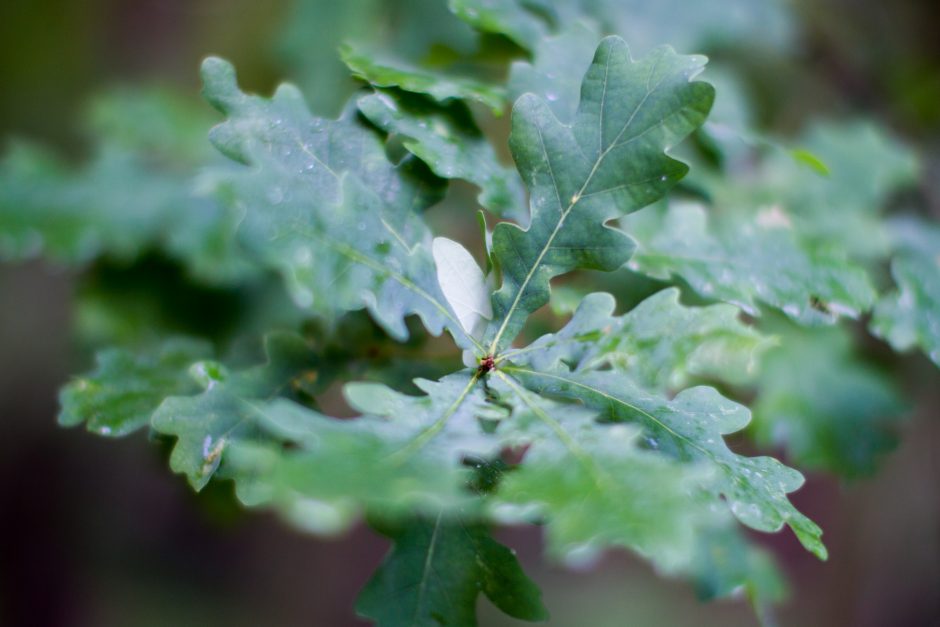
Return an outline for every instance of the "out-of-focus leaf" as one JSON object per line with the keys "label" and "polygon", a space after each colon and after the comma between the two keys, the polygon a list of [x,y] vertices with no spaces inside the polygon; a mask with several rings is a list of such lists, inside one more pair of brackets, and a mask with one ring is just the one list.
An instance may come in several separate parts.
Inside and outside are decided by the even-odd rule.
{"label": "out-of-focus leaf", "polygon": [[698,204],[674,203],[668,207],[636,214],[621,222],[624,227],[638,242],[638,250],[629,263],[630,268],[665,280],[677,274],[702,296],[736,304],[752,315],[759,315],[757,303],[762,302],[778,309],[801,324],[831,324],[841,315],[856,317],[873,305],[876,294],[865,271],[851,262],[843,252],[803,244],[793,227],[789,214],[777,206],[766,208],[747,221],[732,216],[724,220],[717,220]]}
{"label": "out-of-focus leaf", "polygon": [[85,423],[88,430],[107,436],[117,437],[124,436],[148,425],[152,413],[166,396],[194,392],[199,388],[188,372],[190,365],[211,355],[211,347],[200,341],[178,338],[165,341],[151,351],[136,353],[122,349],[107,349],[96,356],[97,366],[95,370],[70,382],[60,393],[61,410],[58,418],[60,425],[71,426]]}
{"label": "out-of-focus leaf", "polygon": [[169,462],[175,472],[186,475],[191,485],[198,490],[203,488],[218,468],[228,448],[233,442],[259,438],[258,411],[256,406],[277,396],[302,397],[317,393],[329,383],[332,373],[321,361],[321,357],[301,338],[292,334],[276,333],[266,338],[267,364],[232,373],[219,362],[205,361],[194,364],[189,374],[203,387],[202,393],[191,396],[178,395],[171,390],[161,390],[164,400],[152,415],[151,424],[157,432],[177,438]]}
{"label": "out-of-focus leaf", "polygon": [[361,593],[356,606],[357,612],[384,627],[399,627],[423,625],[447,625],[472,627],[476,625],[476,601],[481,592],[506,614],[522,620],[539,621],[548,618],[538,588],[525,574],[512,551],[493,540],[485,526],[440,516],[433,520],[412,520],[407,523],[375,522],[376,529],[395,542],[393,549]]}
{"label": "out-of-focus leaf", "polygon": [[898,350],[904,351],[916,346],[923,350],[936,365],[940,366],[940,229],[936,225],[913,219],[899,219],[892,224],[893,237],[896,254],[892,262],[891,271],[897,288],[883,297],[876,307],[871,325],[873,332],[888,341]]}
{"label": "out-of-focus leaf", "polygon": [[509,94],[514,100],[526,93],[535,94],[543,98],[558,119],[564,121],[574,119],[577,112],[581,82],[592,61],[593,56],[601,37],[598,31],[585,22],[575,21],[555,35],[539,39],[532,51],[533,61],[517,61],[512,64],[508,81]]}
{"label": "out-of-focus leaf", "polygon": [[740,321],[737,307],[722,304],[705,307],[686,307],[680,304],[678,288],[669,288],[651,296],[623,316],[613,316],[615,301],[609,294],[595,293],[584,297],[569,323],[557,333],[541,337],[526,348],[507,352],[503,358],[513,360],[523,355],[526,361],[539,369],[553,369],[561,361],[574,370],[588,370],[606,367],[625,373],[642,386],[656,390],[682,389],[691,376],[706,377],[739,385],[754,378],[758,356],[771,345],[771,340]]}
{"label": "out-of-focus leaf", "polygon": [[880,455],[892,449],[896,443],[897,424],[904,412],[904,405],[898,391],[886,374],[854,355],[849,334],[841,328],[790,330],[783,335],[779,346],[767,354],[761,365],[753,429],[758,443],[766,447],[784,447],[793,461],[803,467],[835,472],[850,478],[872,473]]}
{"label": "out-of-focus leaf", "polygon": [[226,210],[206,188],[207,175],[194,177],[199,168],[210,163],[211,148],[205,138],[211,119],[207,111],[167,92],[157,90],[115,91],[92,102],[89,115],[89,134],[95,143],[91,158],[82,166],[72,166],[42,149],[24,142],[13,144],[0,164],[0,259],[22,260],[41,256],[61,264],[83,264],[103,255],[126,261],[157,250],[180,262],[194,278],[213,283],[231,283],[256,275],[257,269],[244,256],[235,239],[237,216]]}
{"label": "out-of-focus leaf", "polygon": [[785,598],[788,590],[783,575],[778,569],[770,553],[748,542],[744,534],[735,528],[719,527],[701,537],[692,567],[695,587],[701,599],[710,599],[731,596],[743,588],[758,614]]}
{"label": "out-of-focus leaf", "polygon": [[451,10],[459,17],[481,31],[501,34],[532,51],[545,35],[575,20],[589,18],[601,25],[605,34],[614,34],[624,37],[637,51],[645,51],[660,44],[669,44],[683,52],[691,52],[710,45],[737,44],[744,41],[753,46],[782,49],[793,37],[793,28],[785,4],[778,0],[718,0],[706,3],[688,3],[677,0],[650,2],[637,0],[450,0]]}

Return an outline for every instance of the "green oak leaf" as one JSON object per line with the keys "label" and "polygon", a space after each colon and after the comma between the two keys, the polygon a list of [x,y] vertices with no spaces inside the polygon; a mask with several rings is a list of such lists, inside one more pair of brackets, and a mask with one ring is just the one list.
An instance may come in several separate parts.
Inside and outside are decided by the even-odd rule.
{"label": "green oak leaf", "polygon": [[704,57],[681,57],[668,48],[659,49],[634,62],[623,40],[613,37],[602,40],[584,80],[578,112],[570,127],[557,120],[544,100],[529,93],[514,104],[510,144],[517,166],[530,192],[531,221],[526,230],[509,223],[498,223],[493,233],[493,255],[501,267],[503,283],[493,297],[494,321],[486,336],[490,354],[505,348],[519,332],[527,316],[549,301],[549,279],[579,267],[612,271],[627,260],[633,248],[629,236],[604,224],[608,221],[639,209],[658,199],[688,171],[687,165],[667,157],[665,151],[702,123],[713,100],[713,90],[708,84],[691,80],[704,66]]}
{"label": "green oak leaf", "polygon": [[441,293],[430,248],[431,234],[419,212],[441,198],[443,184],[412,157],[396,165],[387,160],[383,139],[359,119],[351,107],[338,120],[325,120],[311,116],[298,89],[282,84],[270,100],[245,94],[238,87],[232,65],[212,57],[203,63],[204,95],[228,118],[209,135],[221,152],[248,166],[225,180],[235,206],[244,212],[239,231],[240,240],[268,266],[282,273],[297,303],[332,322],[345,312],[365,308],[388,333],[399,340],[407,337],[406,314],[417,314],[431,333],[438,334],[446,327],[462,346],[472,344]]}
{"label": "green oak leaf", "polygon": [[784,327],[780,346],[767,353],[761,364],[754,414],[753,434],[761,446],[786,448],[791,460],[803,467],[824,470],[852,478],[872,474],[880,457],[896,445],[899,422],[906,412],[900,392],[890,378],[873,364],[861,360],[852,349],[852,337],[840,327],[817,329],[796,329]]}
{"label": "green oak leaf", "polygon": [[386,132],[402,138],[404,147],[421,160],[438,176],[449,179],[463,179],[481,188],[478,200],[483,207],[501,216],[509,217],[519,222],[527,221],[524,190],[517,173],[501,164],[492,145],[476,125],[468,108],[460,101],[444,106],[435,104],[425,98],[397,91],[382,90],[357,99],[359,110],[374,124]]}
{"label": "green oak leaf", "polygon": [[495,513],[500,519],[509,521],[546,519],[549,551],[557,557],[569,557],[614,546],[625,547],[640,553],[665,572],[687,570],[700,531],[722,520],[719,514],[709,508],[704,499],[692,496],[701,489],[707,474],[700,468],[684,465],[658,454],[641,450],[636,446],[641,430],[623,425],[597,424],[595,412],[549,401],[531,393],[500,371],[493,387],[500,386],[502,397],[516,397],[512,424],[498,430],[510,445],[528,447],[523,463],[506,475],[493,499]]}
{"label": "green oak leaf", "polygon": [[667,42],[681,51],[688,51],[710,45],[746,42],[750,45],[781,50],[792,40],[794,28],[786,5],[779,0],[717,0],[713,2],[688,4],[679,0],[666,0],[654,3],[635,0],[449,0],[450,9],[460,18],[478,30],[504,35],[527,50],[534,50],[545,35],[576,20],[589,19],[598,23],[604,32],[624,37],[636,50],[643,51]]}
{"label": "green oak leaf", "polygon": [[431,626],[472,627],[476,625],[476,598],[482,593],[503,612],[520,620],[541,621],[548,617],[538,588],[524,573],[513,551],[493,540],[485,526],[452,517],[439,516],[431,520],[389,521],[374,521],[373,526],[381,533],[395,541],[392,550],[359,596],[355,609],[360,615],[373,620],[381,627],[406,627]]}
{"label": "green oak leaf", "polygon": [[153,413],[150,423],[156,432],[177,438],[170,459],[170,466],[176,472],[186,475],[191,485],[198,490],[204,487],[218,468],[232,442],[261,438],[256,406],[277,396],[305,398],[317,393],[329,384],[332,374],[309,344],[298,336],[287,333],[272,333],[265,340],[266,364],[231,373],[220,363],[209,361],[196,362],[190,370],[190,376],[203,387],[203,392],[193,396],[179,395],[170,390],[160,390],[165,399]]}
{"label": "green oak leaf", "polygon": [[774,342],[740,320],[738,307],[722,304],[703,307],[686,307],[679,302],[679,289],[669,288],[647,298],[623,316],[613,316],[615,301],[609,294],[596,293],[585,296],[567,325],[556,333],[543,336],[525,348],[506,352],[501,358],[515,360],[523,356],[526,362],[541,370],[552,369],[561,361],[574,370],[583,371],[608,367],[627,374],[641,386],[657,390],[681,389],[691,377],[704,377],[740,385],[754,378],[758,357]]}
{"label": "green oak leaf", "polygon": [[875,334],[885,339],[897,350],[904,351],[916,346],[922,349],[934,363],[940,366],[940,229],[934,224],[911,218],[894,220],[891,228],[896,254],[892,261],[891,272],[897,288],[886,295],[877,304],[870,327]]}
{"label": "green oak leaf", "polygon": [[253,424],[267,436],[233,446],[225,473],[236,481],[237,493],[245,504],[272,506],[308,529],[335,531],[346,527],[360,511],[382,516],[402,517],[412,511],[427,514],[477,506],[477,497],[469,490],[470,472],[466,460],[491,458],[498,454],[503,443],[483,429],[481,421],[502,419],[506,410],[490,404],[478,382],[478,374],[470,372],[455,373],[435,382],[423,380],[414,382],[426,395],[409,397],[378,383],[347,384],[345,394],[349,403],[363,414],[353,419],[334,419],[299,404],[282,400],[252,404]]}
{"label": "green oak leaf", "polygon": [[622,221],[622,225],[638,243],[637,252],[628,264],[631,269],[662,279],[678,275],[702,296],[735,304],[751,315],[759,315],[758,300],[778,309],[801,324],[826,324],[834,322],[841,315],[856,317],[871,307],[875,299],[875,291],[865,271],[850,262],[842,251],[809,246],[799,239],[788,214],[779,207],[767,207],[748,221],[718,219],[698,204],[675,203],[668,206],[634,215]]}
{"label": "green oak leaf", "polygon": [[148,425],[153,412],[166,396],[195,392],[199,388],[186,371],[190,365],[211,355],[211,347],[205,342],[182,338],[168,339],[151,351],[138,352],[117,348],[101,351],[96,357],[97,366],[95,370],[70,382],[60,393],[61,408],[58,420],[62,426],[74,426],[84,423],[89,430],[105,436],[119,437],[127,435]]}
{"label": "green oak leaf", "polygon": [[646,443],[649,447],[680,460],[709,463],[715,471],[714,488],[728,503],[732,513],[745,525],[766,532],[778,531],[784,524],[789,525],[804,546],[823,560],[828,554],[821,540],[821,529],[792,505],[786,494],[799,488],[804,480],[800,473],[769,457],[747,457],[736,454],[725,443],[723,436],[743,429],[751,419],[747,408],[723,397],[712,387],[696,387],[685,390],[670,400],[641,389],[625,376],[615,372],[571,372],[561,368],[554,371],[539,371],[524,365],[503,365],[499,369],[536,393],[572,400],[598,412],[603,419],[614,422],[634,422],[642,426]]}
{"label": "green oak leaf", "polygon": [[26,142],[13,143],[0,164],[0,259],[23,260],[41,256],[58,264],[84,264],[102,256],[123,261],[136,260],[149,251],[159,251],[182,264],[190,275],[204,282],[228,284],[256,276],[258,270],[243,255],[234,238],[236,217],[203,188],[204,177],[192,175],[195,169],[213,162],[204,134],[211,122],[205,111],[168,91],[142,89],[112,91],[90,102],[86,132],[93,146],[90,158],[77,167],[47,150]]}
{"label": "green oak leaf", "polygon": [[468,78],[457,78],[451,73],[439,72],[413,66],[398,60],[376,58],[374,54],[358,50],[350,45],[341,46],[340,52],[342,59],[354,76],[378,88],[387,88],[394,87],[406,92],[426,95],[441,104],[448,104],[455,100],[479,102],[487,107],[496,115],[500,115],[505,107],[505,97],[503,88]]}

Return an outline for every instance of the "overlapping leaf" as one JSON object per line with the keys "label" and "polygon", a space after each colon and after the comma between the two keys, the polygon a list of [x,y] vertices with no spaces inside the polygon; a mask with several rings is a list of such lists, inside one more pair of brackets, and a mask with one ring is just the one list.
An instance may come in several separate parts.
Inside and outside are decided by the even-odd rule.
{"label": "overlapping leaf", "polygon": [[229,283],[252,276],[256,270],[243,258],[234,238],[234,217],[209,194],[202,190],[194,169],[211,162],[203,136],[210,123],[204,112],[179,98],[158,90],[136,93],[117,91],[94,101],[91,106],[89,133],[96,141],[92,157],[80,167],[72,166],[45,149],[23,142],[13,144],[0,165],[0,258],[18,260],[42,256],[57,263],[82,264],[101,256],[129,260],[155,249],[182,263],[193,277],[213,283]]}
{"label": "overlapping leaf", "polygon": [[381,60],[370,54],[347,45],[341,48],[341,55],[343,60],[355,76],[379,88],[395,87],[407,92],[427,95],[439,103],[446,103],[453,100],[476,101],[488,107],[499,116],[505,105],[505,96],[501,87],[466,78],[458,78],[448,73],[436,72],[410,65],[399,60]]}
{"label": "overlapping leaf", "polygon": [[[452,374],[438,382],[416,381],[426,396],[406,396],[379,384],[352,384],[346,387],[347,400],[364,415],[339,421],[297,404],[280,400],[270,403],[253,403],[254,424],[275,444],[261,445],[250,443],[234,449],[226,471],[236,479],[240,497],[247,503],[272,505],[293,517],[297,511],[304,513],[302,525],[315,528],[324,524],[316,511],[326,512],[327,520],[344,525],[364,509],[382,516],[402,516],[414,511],[432,514],[472,506],[476,497],[469,491],[470,469],[463,463],[466,458],[485,459],[499,453],[500,441],[483,430],[479,420],[493,412],[504,413],[498,408],[490,408],[474,374],[468,372]],[[291,443],[289,450],[282,450],[281,442]]]}
{"label": "overlapping leaf", "polygon": [[479,187],[481,191],[478,199],[481,205],[497,214],[523,222],[527,220],[524,193],[518,175],[510,169],[500,164],[492,145],[477,127],[467,107],[457,101],[446,106],[437,105],[421,97],[394,91],[381,91],[358,99],[359,109],[371,122],[386,132],[402,137],[405,148],[423,161],[439,176],[450,179],[457,178],[465,180]]}
{"label": "overlapping leaf", "polygon": [[462,345],[471,343],[440,292],[430,251],[431,235],[418,212],[441,198],[441,182],[411,158],[396,166],[388,161],[380,136],[357,119],[355,110],[349,110],[334,122],[312,117],[295,87],[283,84],[270,100],[244,94],[237,86],[232,66],[214,57],[203,64],[206,98],[229,118],[211,132],[213,141],[224,154],[251,166],[229,178],[234,204],[244,212],[239,235],[249,249],[285,276],[296,302],[329,320],[351,310],[366,308],[393,337],[406,338],[405,315],[418,314],[434,335],[446,327]]}
{"label": "overlapping leaf", "polygon": [[627,374],[637,383],[654,390],[680,389],[693,375],[739,384],[754,377],[758,356],[771,345],[771,340],[740,321],[738,308],[728,305],[714,305],[706,307],[685,307],[679,303],[679,290],[670,288],[649,297],[623,316],[613,316],[615,301],[609,294],[597,293],[585,296],[569,323],[557,333],[544,336],[525,348],[506,353],[504,357],[511,360],[522,358],[537,369],[552,369],[558,361],[567,364],[574,370],[589,370],[607,366]]}
{"label": "overlapping leaf", "polygon": [[331,374],[329,368],[304,340],[292,334],[272,334],[266,341],[267,364],[231,373],[219,362],[205,361],[193,364],[191,373],[203,388],[202,393],[191,396],[176,395],[170,390],[163,390],[165,399],[151,416],[151,424],[157,432],[177,438],[169,461],[173,470],[186,475],[191,485],[198,490],[204,487],[218,468],[229,446],[235,441],[260,437],[257,405],[278,396],[297,397],[309,396],[322,390],[329,383]]}
{"label": "overlapping leaf", "polygon": [[601,36],[598,31],[586,22],[573,21],[557,34],[539,39],[532,50],[533,61],[516,61],[511,65],[508,86],[510,95],[515,99],[526,93],[536,94],[544,99],[557,118],[561,120],[571,120],[576,116],[581,83],[586,71],[590,67],[594,53]]}
{"label": "overlapping leaf", "polygon": [[153,412],[165,397],[197,391],[198,387],[188,371],[191,364],[211,356],[211,347],[204,342],[184,339],[173,339],[162,344],[155,351],[136,354],[128,350],[115,348],[101,352],[97,357],[97,367],[93,372],[72,381],[61,391],[59,423],[67,427],[85,423],[88,429],[107,436],[123,436],[148,425]]}
{"label": "overlapping leaf", "polygon": [[739,431],[750,422],[750,413],[745,407],[724,398],[713,388],[697,387],[684,390],[671,401],[643,390],[618,372],[571,372],[561,367],[554,371],[536,370],[523,365],[506,365],[502,370],[539,394],[570,399],[597,411],[606,420],[617,422],[632,422],[643,426],[647,446],[680,460],[711,463],[716,471],[714,488],[728,503],[733,513],[743,523],[761,531],[777,531],[785,524],[789,525],[806,548],[821,558],[826,558],[826,550],[820,539],[821,529],[793,506],[786,495],[802,486],[803,476],[770,457],[745,457],[730,451],[722,436]]}
{"label": "overlapping leaf", "polygon": [[765,208],[748,221],[712,219],[700,205],[675,203],[668,207],[636,214],[623,222],[624,228],[638,241],[638,250],[629,263],[632,269],[663,279],[678,275],[702,296],[734,303],[752,315],[758,315],[757,301],[763,302],[779,309],[798,322],[806,324],[832,323],[841,315],[857,316],[871,307],[875,299],[875,291],[865,271],[851,262],[843,251],[802,245],[786,211],[775,206]]}
{"label": "overlapping leaf", "polygon": [[[780,48],[791,39],[793,29],[783,3],[776,0],[722,0],[714,2],[689,4],[676,0],[654,3],[632,0],[450,0],[451,11],[480,31],[502,34],[524,48],[532,50],[553,30],[574,20],[588,18],[599,23],[607,33],[617,34],[627,39],[638,50],[644,51],[667,42],[683,52],[714,44],[747,40],[751,45]],[[762,34],[759,38],[752,36],[758,32]]]}
{"label": "overlapping leaf", "polygon": [[493,254],[502,269],[503,285],[494,295],[494,323],[486,337],[491,354],[505,348],[518,333],[527,316],[548,301],[550,278],[580,267],[611,270],[625,263],[633,248],[628,236],[605,225],[607,221],[638,209],[660,198],[687,170],[687,166],[666,156],[663,152],[701,124],[711,104],[713,92],[709,85],[690,80],[704,65],[704,58],[678,56],[669,48],[660,49],[634,62],[624,42],[616,37],[601,42],[583,82],[580,107],[571,127],[559,122],[545,101],[534,95],[522,96],[514,107],[510,145],[519,170],[530,192],[531,222],[526,230],[508,223],[498,224],[493,234]]}
{"label": "overlapping leaf", "polygon": [[704,473],[698,468],[680,465],[660,455],[639,450],[636,445],[639,430],[620,425],[599,425],[594,412],[552,402],[526,390],[502,373],[492,385],[502,388],[504,397],[516,406],[512,424],[502,425],[498,431],[510,443],[529,447],[523,464],[505,477],[494,499],[496,511],[504,519],[544,517],[547,522],[549,549],[556,556],[572,555],[584,551],[599,551],[612,546],[626,547],[639,552],[667,573],[688,568],[699,533],[720,521],[720,516],[696,495],[704,481]]}

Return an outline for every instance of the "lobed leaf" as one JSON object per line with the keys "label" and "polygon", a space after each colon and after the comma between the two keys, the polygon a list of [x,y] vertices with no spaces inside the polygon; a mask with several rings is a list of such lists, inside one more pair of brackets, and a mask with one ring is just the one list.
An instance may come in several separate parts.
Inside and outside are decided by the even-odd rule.
{"label": "lobed leaf", "polygon": [[282,273],[297,303],[332,322],[345,312],[365,308],[388,333],[399,340],[408,336],[404,320],[408,314],[417,314],[433,335],[447,328],[462,346],[472,344],[440,291],[430,247],[431,235],[419,212],[441,198],[443,183],[410,158],[395,166],[386,157],[382,138],[359,120],[352,109],[333,122],[312,117],[295,87],[282,84],[271,100],[244,94],[237,86],[232,65],[212,57],[203,64],[204,96],[229,119],[212,130],[211,139],[226,156],[251,165],[227,179],[235,205],[244,213],[239,234],[247,247],[268,266]]}
{"label": "lobed leaf", "polygon": [[608,367],[626,374],[642,386],[655,390],[681,389],[691,377],[706,377],[739,385],[753,378],[759,355],[770,346],[772,341],[741,321],[737,307],[722,304],[705,307],[687,307],[680,304],[678,288],[668,288],[647,298],[623,316],[613,316],[615,303],[613,297],[602,292],[585,296],[567,325],[556,333],[543,336],[525,348],[505,353],[503,359],[520,359],[540,370],[553,370],[562,362],[578,372]]}
{"label": "lobed leaf", "polygon": [[702,296],[735,304],[751,315],[760,315],[756,302],[761,301],[779,309],[800,324],[832,324],[841,315],[856,317],[871,307],[875,299],[875,292],[865,271],[850,261],[842,251],[805,246],[793,230],[788,214],[778,207],[768,207],[748,221],[717,220],[697,204],[674,204],[659,212],[649,211],[623,221],[624,227],[638,242],[638,249],[628,267],[663,280],[678,275]]}
{"label": "lobed leaf", "polygon": [[412,520],[405,523],[390,521],[375,522],[376,529],[394,541],[394,547],[360,595],[356,607],[358,614],[375,621],[381,627],[429,625],[471,627],[476,625],[476,600],[481,591],[501,610],[512,617],[530,621],[541,621],[548,617],[537,586],[526,576],[512,551],[491,538],[485,526],[439,515],[432,520]]}
{"label": "lobed leaf", "polygon": [[74,426],[84,423],[88,430],[106,436],[118,437],[127,435],[148,425],[152,413],[166,396],[194,392],[199,388],[187,372],[190,365],[211,355],[211,347],[205,342],[181,338],[166,340],[152,351],[140,352],[114,348],[100,352],[96,357],[97,366],[94,371],[70,382],[60,391],[60,404],[59,425]]}
{"label": "lobed leaf", "polygon": [[495,320],[486,337],[490,353],[497,353],[513,340],[530,314],[549,300],[549,279],[579,267],[611,271],[626,262],[633,248],[630,239],[622,232],[605,225],[607,221],[636,210],[660,198],[689,169],[663,152],[703,122],[714,96],[710,85],[689,80],[704,67],[703,57],[683,57],[664,47],[635,62],[622,39],[608,38],[602,41],[584,80],[578,113],[571,127],[559,122],[543,99],[525,94],[515,105],[510,143],[517,166],[530,191],[531,221],[526,230],[509,223],[498,224],[493,233],[493,254],[502,270],[503,284],[493,297]]}
{"label": "lobed leaf", "polygon": [[170,466],[176,472],[186,475],[191,485],[198,490],[204,487],[219,467],[226,452],[234,441],[258,439],[262,434],[258,426],[258,405],[277,396],[308,396],[323,390],[330,380],[330,369],[302,338],[293,334],[275,333],[265,339],[266,363],[246,370],[231,372],[217,362],[196,362],[189,373],[203,388],[202,393],[192,396],[175,395],[172,390],[157,390],[166,398],[153,413],[150,423],[156,432],[177,438],[170,459]]}
{"label": "lobed leaf", "polygon": [[804,546],[823,560],[828,553],[821,541],[821,529],[791,504],[786,495],[799,488],[804,480],[800,473],[769,457],[745,457],[730,451],[722,436],[741,430],[751,419],[747,408],[724,398],[714,388],[698,387],[685,390],[670,401],[642,390],[624,376],[613,372],[542,372],[525,366],[507,365],[500,369],[539,394],[570,399],[598,412],[603,419],[615,422],[635,422],[643,427],[648,446],[680,460],[710,463],[716,472],[714,488],[727,502],[733,514],[744,524],[761,531],[776,532],[785,524],[789,525]]}
{"label": "lobed leaf", "polygon": [[615,546],[628,548],[638,552],[667,573],[688,569],[699,533],[721,521],[720,515],[709,509],[704,500],[693,495],[701,489],[705,476],[701,469],[682,465],[663,456],[638,449],[635,443],[641,432],[622,425],[599,425],[594,412],[552,402],[524,390],[509,377],[499,372],[504,396],[517,397],[512,425],[501,426],[502,436],[515,446],[524,445],[527,449],[523,463],[505,476],[494,498],[494,512],[504,521],[545,519],[550,552],[557,557],[572,556]]}

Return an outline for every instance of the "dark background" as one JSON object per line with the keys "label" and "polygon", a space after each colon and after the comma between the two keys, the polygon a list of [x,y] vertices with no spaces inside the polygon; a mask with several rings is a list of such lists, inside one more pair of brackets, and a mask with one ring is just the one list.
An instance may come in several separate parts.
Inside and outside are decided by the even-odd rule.
{"label": "dark background", "polygon": [[[387,545],[364,529],[330,541],[302,535],[265,513],[240,513],[223,483],[198,496],[166,468],[165,451],[142,435],[115,442],[55,426],[57,388],[90,363],[87,351],[74,337],[71,318],[77,273],[34,263],[0,268],[0,625],[18,626],[297,625],[332,626],[357,625],[351,610],[356,593],[381,559]],[[246,87],[264,92],[285,75],[279,50],[270,44],[288,13],[287,3],[208,0],[3,0],[0,4],[0,137],[16,134],[45,140],[77,158],[86,148],[75,119],[86,97],[113,83],[161,82],[196,93],[199,58],[214,52],[234,61]],[[775,550],[793,583],[793,599],[779,611],[782,625],[940,626],[940,389],[921,397],[903,431],[900,448],[888,457],[877,477],[849,484],[813,474],[793,501],[824,528],[832,559],[823,565],[801,549],[789,532],[762,538]],[[918,146],[927,159],[927,180],[936,180],[940,111],[940,3],[822,1],[797,5],[804,42],[791,67],[774,69],[756,80],[763,123],[784,133],[798,128],[809,112],[866,111]],[[617,552],[588,572],[574,572],[543,562],[537,530],[501,532],[542,587],[556,626],[753,625],[755,621],[742,600],[700,605],[688,584],[658,578],[645,563]],[[518,624],[500,616],[481,602],[481,625]],[[916,357],[909,367],[915,377],[934,366]],[[312,33],[329,50],[337,33]],[[937,184],[923,188],[937,213]]]}

